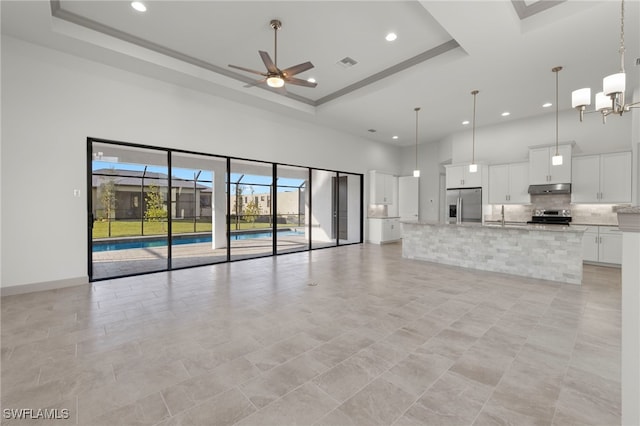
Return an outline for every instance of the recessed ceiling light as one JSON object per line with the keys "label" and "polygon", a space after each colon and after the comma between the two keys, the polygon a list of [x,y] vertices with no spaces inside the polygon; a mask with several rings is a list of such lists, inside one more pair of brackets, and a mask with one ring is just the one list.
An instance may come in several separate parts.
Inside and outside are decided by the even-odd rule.
{"label": "recessed ceiling light", "polygon": [[397,140],[399,137],[397,135],[395,135],[391,137],[393,138],[391,139]]}
{"label": "recessed ceiling light", "polygon": [[390,42],[395,40],[397,39],[397,35],[396,34],[391,32],[386,35],[385,39]]}
{"label": "recessed ceiling light", "polygon": [[147,9],[145,5],[142,2],[138,1],[134,1],[131,3],[131,7],[140,12],[145,12]]}
{"label": "recessed ceiling light", "polygon": [[545,103],[542,106],[542,107],[547,108],[552,106],[553,104],[549,102]]}
{"label": "recessed ceiling light", "polygon": [[503,112],[501,115],[504,117],[509,116],[510,114],[510,112]]}
{"label": "recessed ceiling light", "polygon": [[312,77],[311,77],[306,80],[311,83],[316,83],[316,79]]}
{"label": "recessed ceiling light", "polygon": [[466,120],[462,122],[462,125],[467,125],[471,122],[467,120]]}

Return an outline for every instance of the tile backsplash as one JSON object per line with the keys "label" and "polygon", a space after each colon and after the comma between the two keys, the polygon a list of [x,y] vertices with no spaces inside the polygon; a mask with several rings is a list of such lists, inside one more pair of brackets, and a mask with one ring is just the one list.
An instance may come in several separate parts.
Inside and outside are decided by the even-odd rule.
{"label": "tile backsplash", "polygon": [[[504,205],[505,221],[512,222],[525,222],[530,220],[535,209],[571,209],[572,223],[577,224],[606,225],[617,225],[617,214],[615,210],[616,205],[606,204],[571,204],[571,194],[551,194],[549,195],[531,195],[531,204],[525,205]],[[485,221],[497,221],[501,220],[501,205],[491,205],[488,214],[485,214]]]}

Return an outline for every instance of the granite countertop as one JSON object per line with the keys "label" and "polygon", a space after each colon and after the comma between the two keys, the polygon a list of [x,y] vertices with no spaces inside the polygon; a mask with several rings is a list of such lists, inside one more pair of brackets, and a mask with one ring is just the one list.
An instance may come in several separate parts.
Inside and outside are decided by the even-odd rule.
{"label": "granite countertop", "polygon": [[625,207],[617,209],[617,213],[622,214],[640,214],[640,206],[628,206],[630,207]]}
{"label": "granite countertop", "polygon": [[366,218],[371,219],[399,219],[399,216],[369,216]]}
{"label": "granite countertop", "polygon": [[433,221],[429,222],[430,221],[401,220],[401,223],[431,226],[456,227],[479,228],[501,230],[501,229],[508,230],[537,231],[564,232],[582,232],[586,231],[586,227],[573,225],[572,226],[556,225],[533,224],[529,224],[518,222],[506,222],[504,226],[500,222],[484,223],[486,224],[474,223],[450,224]]}

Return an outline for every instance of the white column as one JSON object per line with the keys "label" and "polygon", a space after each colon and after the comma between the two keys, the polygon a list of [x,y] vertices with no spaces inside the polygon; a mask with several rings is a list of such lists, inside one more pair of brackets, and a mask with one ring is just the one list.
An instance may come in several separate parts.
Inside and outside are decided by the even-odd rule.
{"label": "white column", "polygon": [[622,263],[622,319],[621,394],[622,404],[621,423],[625,426],[635,426],[640,425],[640,207],[630,207],[618,210],[618,219],[619,227],[623,234]]}

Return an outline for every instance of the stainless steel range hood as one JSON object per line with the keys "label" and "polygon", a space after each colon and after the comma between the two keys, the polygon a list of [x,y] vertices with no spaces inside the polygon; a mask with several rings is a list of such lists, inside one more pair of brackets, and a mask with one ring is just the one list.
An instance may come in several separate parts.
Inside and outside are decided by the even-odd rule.
{"label": "stainless steel range hood", "polygon": [[532,195],[539,195],[562,194],[571,194],[571,183],[562,183],[560,184],[551,184],[531,185],[529,186],[528,193]]}

